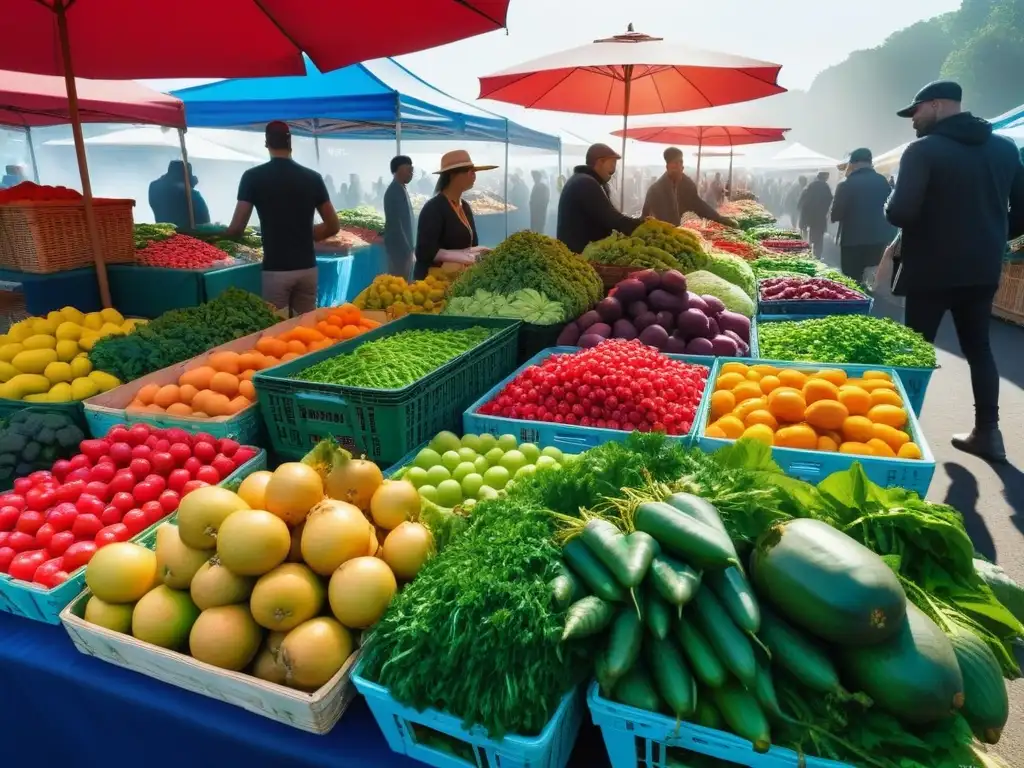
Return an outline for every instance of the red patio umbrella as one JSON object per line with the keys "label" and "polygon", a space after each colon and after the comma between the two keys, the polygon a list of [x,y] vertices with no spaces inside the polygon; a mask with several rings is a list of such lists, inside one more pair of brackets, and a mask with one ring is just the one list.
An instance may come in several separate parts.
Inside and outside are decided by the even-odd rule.
{"label": "red patio umbrella", "polygon": [[[480,97],[512,103],[531,108],[578,113],[623,116],[623,130],[628,128],[628,116],[679,112],[747,101],[786,92],[776,81],[781,65],[701,49],[635,32],[630,24],[628,32],[521,64],[480,79]],[[625,141],[623,137],[622,153],[625,158]]]}
{"label": "red patio umbrella", "polygon": [[[85,215],[93,246],[101,297],[109,307],[109,289],[99,244],[81,128],[75,76],[111,79],[191,77],[254,77],[305,73],[302,52],[306,52],[322,72],[370,59],[413,52],[504,27],[509,0],[376,0],[372,3],[343,0],[179,0],[170,3],[152,0],[0,0],[0,14],[6,34],[0,49],[0,69],[65,77],[69,112],[82,179]],[[340,41],[338,29],[342,27],[349,33]]]}

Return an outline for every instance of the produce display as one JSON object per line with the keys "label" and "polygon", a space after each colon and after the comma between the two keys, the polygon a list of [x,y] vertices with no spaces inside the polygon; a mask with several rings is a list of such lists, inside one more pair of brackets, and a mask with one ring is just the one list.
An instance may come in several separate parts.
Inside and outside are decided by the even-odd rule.
{"label": "produce display", "polygon": [[290,376],[296,380],[333,384],[342,386],[389,390],[401,389],[418,381],[438,368],[482,343],[495,333],[492,329],[477,326],[462,330],[439,330],[423,329],[403,331],[361,344],[353,351],[328,358]]}
{"label": "produce display", "polygon": [[81,440],[78,455],[54,462],[49,471],[38,471],[14,481],[13,491],[0,495],[0,573],[7,573],[11,578],[52,588],[66,581],[73,572],[90,562],[97,551],[115,542],[124,542],[175,512],[184,498],[196,489],[217,484],[258,453],[229,439],[218,440],[203,433],[192,435],[178,429],[158,430],[139,424],[112,428],[104,438]]}
{"label": "produce display", "polygon": [[746,317],[753,317],[756,312],[755,302],[747,295],[743,289],[711,272],[704,270],[691,273],[686,277],[691,293],[695,293],[705,296],[709,295],[718,298],[727,310],[740,314]]}
{"label": "produce display", "polygon": [[811,254],[811,249],[809,244],[806,240],[800,239],[787,238],[783,239],[767,239],[761,240],[761,245],[768,250],[777,253],[802,253]]}
{"label": "produce display", "polygon": [[324,311],[324,318],[312,326],[297,326],[275,335],[264,334],[252,349],[239,352],[225,350],[213,353],[204,362],[182,373],[177,382],[163,385],[152,383],[139,387],[127,409],[194,418],[232,417],[256,402],[256,391],[251,379],[255,373],[359,335],[379,326],[378,322],[363,317],[355,305],[348,304]]}
{"label": "produce display", "polygon": [[314,692],[329,682],[354,652],[360,631],[378,622],[401,583],[413,579],[434,550],[431,533],[418,519],[415,489],[402,481],[385,481],[374,464],[354,458],[329,443],[318,446],[303,462],[284,463],[273,472],[256,472],[245,479],[236,493],[223,488],[202,488],[183,498],[175,522],[158,528],[154,552],[137,544],[118,544],[97,553],[86,569],[86,582],[93,594],[85,608],[86,620],[163,648],[183,652],[204,663],[296,689]]}
{"label": "produce display", "polygon": [[781,276],[764,279],[759,282],[759,295],[762,302],[811,300],[820,301],[863,301],[867,298],[863,293],[853,290],[838,282],[821,277],[803,277]]}
{"label": "produce display", "polygon": [[167,238],[148,242],[142,249],[136,251],[136,263],[146,266],[183,269],[207,269],[218,265],[223,266],[231,258],[224,250],[195,238],[181,234],[174,234]]}
{"label": "produce display", "polygon": [[795,273],[810,276],[818,276],[825,267],[823,263],[813,259],[768,257],[754,260],[751,265],[756,277],[760,279],[774,276],[774,273]]}
{"label": "produce display", "polygon": [[857,379],[838,369],[805,370],[761,364],[752,366],[737,361],[724,363],[714,386],[705,436],[728,439],[750,438],[778,447],[914,460],[922,458],[922,451],[907,431],[910,419],[907,408],[889,374],[883,371],[867,371]]}
{"label": "produce display", "polygon": [[551,325],[565,321],[565,310],[562,304],[550,300],[547,296],[532,289],[522,289],[508,295],[496,294],[479,288],[470,296],[460,296],[449,300],[442,314],[451,315],[520,319],[528,323],[539,325]]}
{"label": "produce display", "polygon": [[748,261],[756,260],[763,257],[765,251],[761,246],[750,243],[743,240],[715,237],[711,239],[712,253],[717,252],[732,254]]}
{"label": "produce display", "polygon": [[73,202],[82,200],[82,194],[76,190],[62,186],[40,185],[28,180],[0,190],[0,205],[23,202],[38,201],[46,202],[63,201]]}
{"label": "produce display", "polygon": [[706,385],[707,368],[674,360],[637,340],[602,340],[599,345],[573,353],[552,355],[522,371],[493,398],[478,409],[478,414],[596,428],[646,432],[656,431],[674,435],[687,435],[691,428]]}
{"label": "produce display", "polygon": [[674,269],[681,272],[681,264],[672,255],[658,247],[646,245],[642,239],[624,235],[615,230],[610,236],[597,241],[593,241],[585,247],[582,256],[592,263],[601,265],[622,266],[663,270]]}
{"label": "produce display", "polygon": [[747,235],[754,239],[759,241],[770,240],[799,240],[803,238],[799,231],[780,228],[773,223],[751,228],[747,230]]}
{"label": "produce display", "polygon": [[679,264],[679,271],[685,273],[704,268],[709,260],[703,249],[703,244],[699,236],[684,228],[678,228],[656,219],[646,219],[632,234],[632,238],[642,240],[647,246],[658,248],[670,254]]}
{"label": "produce display", "polygon": [[144,248],[153,243],[164,241],[172,237],[177,233],[177,229],[174,224],[166,223],[157,223],[153,224],[145,223],[136,223],[133,227],[133,232],[134,246],[137,251]]}
{"label": "produce display", "polygon": [[754,200],[740,200],[726,203],[719,207],[719,213],[736,221],[740,229],[745,231],[775,223],[775,217],[762,205]]}
{"label": "produce display", "polygon": [[752,299],[757,298],[757,282],[753,270],[748,262],[741,258],[729,253],[717,253],[713,252],[710,256],[710,260],[705,270],[742,289],[745,294]]}
{"label": "produce display", "polygon": [[[730,311],[719,298],[711,294],[699,295],[689,277],[711,273],[696,272],[687,277],[673,270],[659,274],[651,269],[631,274],[616,285],[605,299],[565,327],[557,340],[558,345],[593,347],[610,338],[635,339],[668,353],[679,354],[734,356],[749,353],[750,331],[749,316]],[[726,283],[733,291],[740,292],[736,287]]]}
{"label": "produce display", "polygon": [[337,212],[339,224],[346,229],[362,230],[364,234],[371,234],[368,240],[377,239],[383,234],[385,227],[385,220],[383,214],[370,206],[364,204],[352,209],[344,209]]}
{"label": "produce display", "polygon": [[272,307],[257,296],[233,287],[217,296],[214,300],[197,306],[169,311],[146,325],[140,325],[125,335],[104,337],[96,341],[89,354],[89,359],[96,370],[108,372],[121,381],[130,381],[165,367],[197,356],[212,348],[271,326],[281,321]]}
{"label": "produce display", "polygon": [[440,313],[444,308],[446,294],[450,284],[449,274],[439,269],[432,269],[425,279],[409,283],[404,278],[385,274],[379,275],[372,282],[354,301],[355,307],[362,309],[386,311],[398,317],[411,313]]}
{"label": "produce display", "polygon": [[86,437],[76,420],[66,413],[48,412],[42,409],[25,408],[10,415],[9,419],[0,427],[0,488],[10,488],[16,478],[25,477],[37,471],[47,469],[58,459],[68,458],[75,453],[80,442]]}
{"label": "produce display", "polygon": [[522,231],[512,235],[480,259],[478,263],[461,272],[452,285],[450,293],[452,298],[472,296],[479,289],[508,296],[522,289],[532,289],[563,306],[566,318],[576,316],[586,311],[600,300],[604,294],[602,281],[591,265],[583,258],[571,253],[563,243],[550,237],[529,231]]}
{"label": "produce display", "polygon": [[935,368],[936,364],[935,349],[919,334],[894,320],[866,315],[835,315],[823,318],[791,322],[764,322],[758,328],[760,356],[765,359],[827,363],[848,363],[905,367]]}
{"label": "produce display", "polygon": [[49,313],[46,317],[31,317],[13,324],[0,340],[0,398],[37,403],[58,403],[83,400],[121,385],[119,378],[101,369],[94,370],[90,352],[106,338],[119,337],[145,327],[146,321],[126,320],[114,308],[86,314],[70,306]]}
{"label": "produce display", "polygon": [[365,247],[378,240],[379,236],[369,230],[360,230],[356,228],[344,227],[330,237],[315,243],[318,250],[329,251],[336,250],[340,251]]}

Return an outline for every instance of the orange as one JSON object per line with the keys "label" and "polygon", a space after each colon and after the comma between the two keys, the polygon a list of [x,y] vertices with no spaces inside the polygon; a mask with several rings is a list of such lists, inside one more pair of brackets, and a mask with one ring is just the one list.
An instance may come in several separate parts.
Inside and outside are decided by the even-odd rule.
{"label": "orange", "polygon": [[840,444],[840,453],[849,454],[853,454],[870,456],[875,455],[871,446],[865,443],[856,441],[850,441]]}
{"label": "orange", "polygon": [[282,356],[280,362],[287,362],[295,359],[301,356],[297,353],[293,352],[288,352]]}
{"label": "orange", "polygon": [[862,378],[866,380],[880,380],[891,381],[891,377],[888,372],[875,370],[869,370],[862,373]]}
{"label": "orange", "polygon": [[745,429],[742,435],[743,438],[748,438],[759,441],[769,446],[773,445],[774,441],[774,432],[770,426],[763,424],[753,424]]}
{"label": "orange", "polygon": [[777,374],[783,386],[792,387],[798,389],[802,389],[807,379],[807,375],[802,371],[794,369],[783,369]]}
{"label": "orange", "polygon": [[863,388],[864,380],[862,377],[853,377],[847,379],[846,384],[847,385]]}
{"label": "orange", "polygon": [[781,383],[777,376],[773,374],[767,374],[762,377],[759,383],[761,389],[764,394],[768,394],[770,393],[781,385]]}
{"label": "orange", "polygon": [[187,404],[180,402],[170,404],[166,409],[166,412],[171,415],[180,416],[191,416],[193,412],[191,408]]}
{"label": "orange", "polygon": [[210,389],[226,396],[230,399],[234,397],[238,392],[239,388],[239,381],[238,377],[226,372],[218,372],[213,377],[210,385]]}
{"label": "orange", "polygon": [[239,395],[246,398],[251,401],[256,401],[256,393],[255,388],[252,382],[247,380],[244,380],[239,382]]}
{"label": "orange", "polygon": [[873,426],[871,420],[864,416],[858,415],[851,415],[844,420],[842,427],[842,432],[845,442],[865,443],[869,440],[874,437]]}
{"label": "orange", "polygon": [[264,358],[262,354],[254,350],[249,352],[241,354],[238,361],[239,372],[243,372],[249,370],[260,370],[264,363]]}
{"label": "orange", "polygon": [[207,412],[206,406],[208,397],[214,394],[211,390],[206,389],[202,390],[199,390],[194,396],[190,405],[194,412]]}
{"label": "orange", "polygon": [[818,437],[813,428],[806,424],[795,424],[790,426],[779,429],[775,434],[774,444],[780,447],[810,450],[816,450],[818,442]]}
{"label": "orange", "polygon": [[741,436],[745,429],[743,422],[735,416],[730,415],[726,415],[714,422],[725,434],[730,439],[737,439]]}
{"label": "orange", "polygon": [[739,403],[748,399],[761,397],[763,393],[758,383],[753,381],[745,380],[736,386],[731,390]]}
{"label": "orange", "polygon": [[833,400],[823,399],[812,403],[807,406],[805,414],[806,421],[812,426],[819,429],[828,430],[841,429],[849,415],[847,408],[840,402]]}
{"label": "orange", "polygon": [[768,426],[773,431],[778,428],[778,423],[774,416],[769,411],[762,409],[757,409],[748,413],[744,421],[748,428],[757,425],[763,425]]}
{"label": "orange", "polygon": [[185,384],[179,387],[179,401],[184,404],[190,405],[195,395],[198,391],[194,386]]}
{"label": "orange", "polygon": [[256,350],[265,355],[278,358],[287,352],[287,343],[281,340],[271,336],[265,336],[258,340],[256,346]]}
{"label": "orange", "polygon": [[837,387],[841,386],[847,382],[847,376],[846,372],[840,369],[823,369],[811,375],[811,379],[816,378],[825,380],[830,382]]}
{"label": "orange", "polygon": [[899,407],[903,407],[903,401],[899,394],[894,390],[883,388],[877,388],[870,392],[870,400],[872,406],[881,405],[890,405]]}
{"label": "orange", "polygon": [[137,393],[135,399],[139,401],[143,406],[151,404],[153,401],[161,386],[157,384],[149,384],[140,388]]}
{"label": "orange", "polygon": [[727,372],[720,375],[717,379],[715,389],[717,390],[724,389],[731,390],[741,383],[745,381],[745,375],[737,372]]}
{"label": "orange", "polygon": [[179,387],[174,384],[168,384],[161,387],[153,398],[153,403],[165,409],[172,404],[179,402],[180,398],[179,393]]}
{"label": "orange", "polygon": [[265,361],[266,365],[264,370],[280,365],[281,361],[279,358],[271,356],[265,356]]}
{"label": "orange", "polygon": [[838,399],[847,409],[851,415],[865,415],[871,406],[870,394],[858,386],[847,384],[839,388],[838,393]]}
{"label": "orange", "polygon": [[818,437],[817,449],[818,451],[829,452],[838,452],[839,444],[831,437],[826,435],[822,435]]}
{"label": "orange", "polygon": [[326,338],[337,339],[343,338],[341,327],[322,321],[316,326]]}
{"label": "orange", "polygon": [[208,389],[212,378],[216,372],[211,366],[201,366],[187,371],[179,378],[179,385],[190,385],[194,387],[198,390]]}
{"label": "orange", "polygon": [[303,341],[295,340],[287,341],[287,349],[289,353],[293,353],[296,355],[304,355],[308,351],[306,345]]}
{"label": "orange", "polygon": [[751,369],[746,372],[746,378],[750,381],[755,382],[759,382],[764,375],[761,372]]}
{"label": "orange", "polygon": [[867,414],[867,418],[876,423],[886,424],[898,429],[904,427],[909,419],[906,410],[900,406],[882,404],[873,406]]}
{"label": "orange", "polygon": [[148,406],[142,402],[138,398],[132,400],[130,404],[126,408],[126,410],[145,410]]}
{"label": "orange", "polygon": [[250,400],[240,395],[231,400],[227,405],[226,414],[234,415],[248,407],[252,404]]}
{"label": "orange", "polygon": [[727,439],[726,433],[716,424],[712,424],[705,429],[705,436],[713,438],[723,439]]}
{"label": "orange", "polygon": [[229,414],[230,399],[224,394],[214,392],[210,392],[205,400],[205,412],[212,417],[220,416]]}
{"label": "orange", "polygon": [[882,457],[896,457],[896,453],[884,440],[877,438],[873,438],[867,441],[867,445],[871,447],[875,455]]}
{"label": "orange", "polygon": [[865,379],[861,385],[861,387],[870,392],[876,389],[887,389],[895,391],[895,384],[891,381],[879,379]]}
{"label": "orange", "polygon": [[711,397],[711,419],[717,419],[731,412],[736,407],[736,399],[733,393],[728,390],[719,390],[714,392]]}
{"label": "orange", "polygon": [[334,343],[333,339],[326,338],[321,340],[312,342],[308,345],[308,351],[312,352],[320,350],[330,346]]}
{"label": "orange", "polygon": [[341,327],[340,339],[347,340],[359,335],[362,331],[358,326],[349,324]]}
{"label": "orange", "polygon": [[211,354],[208,360],[208,364],[217,371],[224,372],[236,375],[239,371],[239,354],[231,351],[222,351]]}
{"label": "orange", "polygon": [[839,431],[833,430],[818,430],[820,436],[828,437],[835,443],[837,447],[843,442],[843,438]]}
{"label": "orange", "polygon": [[748,414],[754,411],[767,408],[767,399],[762,396],[758,398],[749,398],[738,405],[733,409],[732,414],[744,422]]}
{"label": "orange", "polygon": [[781,422],[799,422],[803,420],[806,408],[806,403],[802,394],[798,392],[780,389],[773,392],[773,397],[769,399],[769,410],[774,417]]}
{"label": "orange", "polygon": [[762,374],[762,376],[777,376],[779,368],[766,364],[756,364],[750,368]]}
{"label": "orange", "polygon": [[806,403],[809,405],[818,401],[826,400],[830,400],[834,401],[838,400],[838,387],[828,380],[817,378],[809,378],[803,387],[803,393]]}
{"label": "orange", "polygon": [[749,367],[744,363],[736,361],[730,361],[723,364],[720,370],[720,374],[734,373],[738,373],[743,377],[745,377]]}
{"label": "orange", "polygon": [[[257,371],[251,369],[241,372],[238,377],[240,381],[251,381],[257,372]],[[264,362],[269,358],[263,358]]]}
{"label": "orange", "polygon": [[910,459],[922,459],[923,455],[921,450],[917,444],[913,442],[908,442],[899,448],[897,455],[899,458]]}
{"label": "orange", "polygon": [[874,423],[873,428],[874,437],[883,441],[894,451],[898,451],[900,447],[909,441],[909,435],[903,431],[886,424]]}

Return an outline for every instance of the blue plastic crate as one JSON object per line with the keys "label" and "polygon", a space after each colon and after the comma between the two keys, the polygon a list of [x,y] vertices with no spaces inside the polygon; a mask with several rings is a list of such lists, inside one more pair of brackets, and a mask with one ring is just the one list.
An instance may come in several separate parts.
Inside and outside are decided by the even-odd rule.
{"label": "blue plastic crate", "polygon": [[597,684],[593,683],[588,690],[587,701],[593,721],[601,730],[612,768],[665,768],[687,764],[687,753],[710,756],[738,766],[759,768],[852,768],[846,764],[819,758],[802,756],[791,750],[775,746],[766,754],[755,753],[750,742],[735,735],[676,720],[672,718],[610,701],[600,696]]}
{"label": "blue plastic crate", "polygon": [[[897,371],[906,390],[907,398],[916,416],[920,416],[922,410],[927,388],[935,368],[905,367],[896,367],[891,367]],[[820,319],[820,315],[802,315],[772,315],[759,317],[759,323],[787,321],[796,322],[812,319]],[[841,366],[823,362],[822,367],[841,367]],[[876,365],[875,369],[880,369]]]}
{"label": "blue plastic crate", "polygon": [[758,298],[758,316],[799,316],[816,318],[837,315],[870,314],[874,302],[873,298],[867,296],[861,300],[780,300],[768,301]]}
{"label": "blue plastic crate", "polygon": [[[463,434],[478,434],[489,433],[494,435],[511,434],[520,442],[530,442],[542,447],[554,446],[566,453],[575,454],[610,441],[625,441],[632,432],[620,430],[514,419],[478,414],[479,408],[497,396],[499,392],[526,368],[538,364],[551,355],[579,352],[579,347],[554,347],[540,352],[495,386],[469,407],[463,414]],[[693,425],[687,435],[669,438],[691,446],[696,435],[697,427],[703,420],[708,397],[706,388],[696,411]],[[703,366],[709,369],[709,381],[714,358],[701,356],[667,355],[672,359]]]}
{"label": "blue plastic crate", "polygon": [[[812,483],[819,482],[829,475],[849,468],[855,461],[860,462],[869,478],[881,487],[900,487],[917,492],[923,499],[926,495],[935,471],[935,459],[914,413],[908,413],[907,432],[922,451],[922,459],[917,460],[845,454],[776,447],[772,448],[773,459],[787,475]],[[856,377],[868,370],[884,371],[889,373],[905,403],[910,401],[898,370],[884,366],[801,363],[754,359],[738,360],[749,365],[761,364],[806,370],[840,369]],[[709,453],[731,444],[732,440],[709,437],[705,434],[709,412],[709,405],[702,420],[697,426],[697,443],[702,450]],[[709,382],[716,381],[721,366],[730,360],[720,359],[712,370]],[[709,391],[713,391],[713,385],[709,385]]]}
{"label": "blue plastic crate", "polygon": [[387,689],[360,676],[361,664],[352,675],[352,682],[364,697],[392,751],[438,768],[564,768],[570,758],[582,718],[583,707],[581,691],[575,689],[567,694],[542,732],[536,737],[509,735],[500,740],[491,739],[482,726],[464,729],[460,718],[432,709],[419,711],[396,702]]}

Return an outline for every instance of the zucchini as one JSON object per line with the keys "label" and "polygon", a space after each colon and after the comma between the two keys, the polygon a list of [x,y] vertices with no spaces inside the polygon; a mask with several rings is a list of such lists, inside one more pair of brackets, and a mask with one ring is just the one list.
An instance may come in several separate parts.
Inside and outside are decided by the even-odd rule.
{"label": "zucchini", "polygon": [[896,635],[903,628],[907,604],[905,593],[895,574],[880,557],[847,535],[822,522],[811,519],[796,519],[775,525],[760,537],[751,559],[751,577],[759,595],[770,602],[784,617],[816,636],[837,645],[856,647],[880,642]]}
{"label": "zucchini", "polygon": [[625,536],[627,551],[626,566],[630,582],[624,585],[632,589],[636,587],[643,581],[654,558],[660,551],[660,547],[657,541],[651,536],[641,531],[635,531]]}
{"label": "zucchini", "polygon": [[671,630],[672,622],[672,612],[669,606],[653,588],[648,586],[644,592],[643,619],[652,635],[661,640],[667,638]]}
{"label": "zucchini", "polygon": [[781,708],[778,701],[770,668],[766,664],[758,663],[757,676],[753,692],[755,697],[763,712],[772,718],[782,718]]}
{"label": "zucchini", "polygon": [[771,736],[769,724],[754,695],[744,690],[733,682],[725,686],[711,691],[714,701],[732,732],[752,743],[755,752],[766,753],[771,749]]}
{"label": "zucchini", "polygon": [[563,546],[562,555],[567,564],[593,594],[605,600],[613,602],[623,602],[626,598],[626,592],[611,573],[580,538],[576,537],[568,542]]}
{"label": "zucchini", "polygon": [[722,730],[724,723],[721,713],[710,699],[710,693],[702,689],[698,692],[698,702],[696,711],[690,722],[694,723],[703,727],[715,730]]}
{"label": "zucchini", "polygon": [[692,563],[703,568],[723,568],[739,563],[732,542],[726,534],[662,502],[645,502],[638,506],[634,519],[634,528],[649,534],[655,538],[662,547]]}
{"label": "zucchini", "polygon": [[607,671],[610,678],[619,679],[625,675],[633,666],[639,655],[644,635],[643,630],[643,624],[636,611],[627,608],[619,612],[612,624],[609,634],[607,649]]}
{"label": "zucchini", "polygon": [[580,581],[564,563],[560,566],[560,572],[550,583],[554,604],[559,610],[564,609],[585,596],[585,589]]}
{"label": "zucchini", "polygon": [[[673,494],[666,498],[664,502],[693,518],[721,532],[732,543],[725,525],[716,507],[706,500],[692,494],[680,492]],[[733,546],[733,555],[738,557],[734,544]]]}
{"label": "zucchini", "polygon": [[685,656],[691,666],[696,678],[704,685],[712,688],[719,687],[727,681],[728,674],[722,662],[716,654],[711,645],[687,615],[683,619],[676,623],[676,635]]}
{"label": "zucchini", "polygon": [[850,698],[850,694],[841,685],[838,673],[832,661],[817,643],[773,613],[762,606],[762,621],[759,637],[772,653],[772,662],[779,665],[810,690],[826,694],[835,694],[844,699]]}
{"label": "zucchini", "polygon": [[641,661],[637,661],[625,675],[619,680],[614,690],[614,699],[620,703],[642,710],[657,713],[663,709],[663,705],[655,687],[653,680],[647,669],[646,665]]}
{"label": "zucchini", "polygon": [[955,626],[949,636],[963,679],[964,701],[962,713],[981,742],[989,744],[997,744],[1009,715],[1008,696],[1000,665],[991,649],[971,629]]}
{"label": "zucchini", "polygon": [[1024,623],[1024,588],[1009,577],[1001,567],[987,561],[975,558],[973,562],[976,573],[992,590],[999,602],[1019,621]]}
{"label": "zucchini", "polygon": [[753,634],[759,630],[761,619],[758,600],[746,578],[739,567],[733,566],[721,571],[709,572],[706,576],[706,582],[715,593],[735,623],[746,632]]}
{"label": "zucchini", "polygon": [[910,602],[907,606],[906,620],[897,634],[883,642],[868,646],[840,649],[841,666],[850,683],[871,696],[877,706],[893,715],[902,722],[914,725],[926,725],[946,719],[964,705],[964,682],[952,644],[936,623]]}
{"label": "zucchini", "polygon": [[627,564],[627,548],[625,534],[613,524],[606,520],[598,518],[587,522],[579,536],[579,540],[585,544],[590,551],[615,578],[619,584],[629,588],[635,585],[625,583],[630,579]]}
{"label": "zucchini", "polygon": [[680,608],[692,600],[700,586],[702,576],[701,572],[662,553],[653,560],[650,571],[650,579],[651,583],[661,596],[669,603]]}
{"label": "zucchini", "polygon": [[586,596],[571,605],[567,612],[561,642],[568,640],[585,638],[600,633],[611,623],[616,608],[610,603],[595,596]]}
{"label": "zucchini", "polygon": [[686,719],[695,712],[697,701],[697,693],[696,684],[677,647],[669,640],[654,640],[647,643],[649,665],[654,672],[655,685],[674,716],[678,719]]}
{"label": "zucchini", "polygon": [[757,665],[752,644],[749,639],[734,623],[710,589],[700,589],[693,603],[693,613],[704,636],[714,649],[726,668],[748,689],[753,687],[756,681]]}

